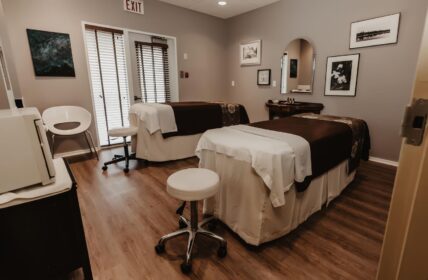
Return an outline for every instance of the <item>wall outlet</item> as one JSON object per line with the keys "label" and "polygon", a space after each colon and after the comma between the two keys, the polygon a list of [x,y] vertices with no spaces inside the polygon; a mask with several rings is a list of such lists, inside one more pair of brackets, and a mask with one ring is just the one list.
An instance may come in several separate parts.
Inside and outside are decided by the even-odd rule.
{"label": "wall outlet", "polygon": [[232,81],[231,84],[232,87],[236,86],[235,85],[235,81]]}
{"label": "wall outlet", "polygon": [[275,87],[277,86],[276,80],[273,80],[272,82],[272,86]]}
{"label": "wall outlet", "polygon": [[183,57],[184,60],[188,60],[188,55],[189,54],[185,53],[184,52]]}

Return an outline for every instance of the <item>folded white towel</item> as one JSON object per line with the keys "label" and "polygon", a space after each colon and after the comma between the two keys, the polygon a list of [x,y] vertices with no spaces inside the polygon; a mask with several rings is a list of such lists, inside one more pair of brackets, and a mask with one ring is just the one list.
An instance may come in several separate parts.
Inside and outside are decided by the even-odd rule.
{"label": "folded white towel", "polygon": [[175,119],[174,111],[170,105],[154,103],[137,103],[131,106],[129,113],[137,115],[140,120],[145,122],[145,126],[151,135],[152,134],[159,130],[163,133],[177,132],[177,127]]}

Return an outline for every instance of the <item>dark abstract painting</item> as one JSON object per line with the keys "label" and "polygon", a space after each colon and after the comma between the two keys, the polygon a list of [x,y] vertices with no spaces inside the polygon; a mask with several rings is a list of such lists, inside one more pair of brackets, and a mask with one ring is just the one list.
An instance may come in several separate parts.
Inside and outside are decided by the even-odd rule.
{"label": "dark abstract painting", "polygon": [[32,58],[34,69],[36,76],[51,76],[74,77],[75,73],[73,61],[69,34],[50,32],[37,30],[27,29],[27,34],[29,42]]}

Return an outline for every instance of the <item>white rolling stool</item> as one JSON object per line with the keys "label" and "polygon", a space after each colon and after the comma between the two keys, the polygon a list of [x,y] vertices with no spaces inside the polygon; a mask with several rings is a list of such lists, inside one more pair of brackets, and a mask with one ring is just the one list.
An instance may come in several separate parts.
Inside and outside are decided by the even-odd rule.
{"label": "white rolling stool", "polygon": [[210,170],[201,168],[189,168],[177,172],[168,177],[167,184],[167,192],[172,196],[183,201],[190,201],[191,213],[190,221],[187,221],[184,217],[180,216],[180,230],[163,236],[155,247],[156,252],[161,255],[165,250],[165,243],[166,241],[184,234],[189,234],[186,259],[181,265],[181,269],[183,273],[187,273],[191,272],[191,256],[195,238],[200,234],[218,241],[219,243],[218,255],[221,259],[227,255],[227,243],[223,238],[201,227],[205,225],[213,220],[213,216],[204,220],[198,224],[198,214],[197,205],[198,201],[206,199],[215,195],[219,188],[219,176],[214,172]]}
{"label": "white rolling stool", "polygon": [[131,127],[125,127],[113,129],[108,130],[108,133],[109,137],[123,137],[125,154],[123,155],[114,155],[113,159],[111,161],[105,162],[103,167],[101,168],[105,171],[106,169],[107,171],[108,165],[123,161],[126,161],[124,172],[127,173],[129,172],[129,160],[135,160],[137,159],[135,154],[129,154],[128,144],[126,140],[127,136],[133,136],[137,134],[138,128],[134,126],[129,126]]}

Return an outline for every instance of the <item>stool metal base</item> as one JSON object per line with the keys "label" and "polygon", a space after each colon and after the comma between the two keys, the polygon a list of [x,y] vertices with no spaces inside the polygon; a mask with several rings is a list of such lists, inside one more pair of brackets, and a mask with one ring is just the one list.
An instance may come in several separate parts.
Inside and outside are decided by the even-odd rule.
{"label": "stool metal base", "polygon": [[129,172],[129,161],[132,160],[137,160],[136,155],[135,153],[131,154],[129,154],[129,151],[128,144],[126,141],[126,137],[123,137],[124,141],[124,148],[125,154],[123,155],[114,155],[112,160],[104,163],[104,165],[102,168],[103,171],[107,170],[108,166],[108,165],[124,161],[126,162],[124,170],[125,174]]}
{"label": "stool metal base", "polygon": [[198,235],[203,235],[209,238],[216,240],[220,246],[218,250],[218,256],[222,258],[227,255],[227,242],[221,237],[209,231],[202,228],[205,225],[215,220],[214,217],[207,218],[202,221],[198,224],[197,205],[197,201],[191,201],[191,218],[189,222],[184,216],[180,216],[179,221],[180,227],[186,227],[172,233],[166,235],[161,238],[155,248],[156,252],[159,254],[164,252],[165,248],[165,243],[169,240],[175,238],[184,234],[188,234],[188,242],[185,262],[181,265],[182,273],[189,273],[191,270],[191,264],[192,252],[195,240]]}

